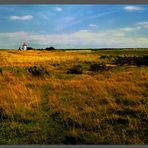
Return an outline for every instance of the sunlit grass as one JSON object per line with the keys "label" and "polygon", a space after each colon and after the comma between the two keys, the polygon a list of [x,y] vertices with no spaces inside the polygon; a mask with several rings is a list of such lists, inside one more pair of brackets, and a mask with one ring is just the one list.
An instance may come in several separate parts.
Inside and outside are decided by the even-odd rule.
{"label": "sunlit grass", "polygon": [[[144,66],[139,67],[135,66],[117,66],[110,70],[94,72],[88,70],[92,63],[104,63],[109,62],[103,59],[99,59],[100,55],[103,51],[98,52],[84,52],[46,51],[17,51],[7,50],[5,51],[0,51],[0,66],[3,70],[3,75],[0,74],[0,144],[143,144],[148,143],[147,133],[148,131],[147,125],[148,119],[148,67]],[[28,67],[36,65],[44,66],[49,73],[49,75],[35,76],[28,72]],[[83,70],[83,74],[67,74],[67,70],[73,66],[81,64]],[[109,51],[109,55],[113,52]]]}

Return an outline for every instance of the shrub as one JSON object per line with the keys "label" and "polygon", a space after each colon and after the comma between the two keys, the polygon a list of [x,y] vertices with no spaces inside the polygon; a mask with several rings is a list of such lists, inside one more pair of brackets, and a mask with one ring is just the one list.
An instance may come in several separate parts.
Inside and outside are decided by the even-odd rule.
{"label": "shrub", "polygon": [[48,51],[52,50],[55,50],[55,48],[51,46],[52,47],[48,47],[44,50],[50,50]]}
{"label": "shrub", "polygon": [[1,121],[7,118],[7,115],[5,111],[1,106],[0,109],[0,121]]}
{"label": "shrub", "polygon": [[100,59],[109,59],[109,60],[114,56],[110,55],[102,55],[101,54]]}
{"label": "shrub", "polygon": [[1,67],[0,68],[0,73],[2,76],[3,72],[3,71]]}
{"label": "shrub", "polygon": [[100,71],[107,70],[107,66],[105,64],[101,63],[94,63],[96,64],[91,64],[90,67],[90,69],[88,70],[97,72]]}
{"label": "shrub", "polygon": [[116,56],[113,61],[114,63],[118,65],[122,65],[126,64],[131,65],[135,64],[136,57],[131,57],[123,56],[125,57],[120,56]]}
{"label": "shrub", "polygon": [[83,73],[82,70],[82,66],[81,65],[78,65],[74,66],[72,68],[68,69],[67,74],[82,74]]}
{"label": "shrub", "polygon": [[136,63],[137,66],[145,65],[148,66],[148,56],[142,56],[144,57],[139,57],[137,58],[135,63]]}
{"label": "shrub", "polygon": [[135,56],[131,57],[123,56],[125,57],[120,56],[116,56],[113,61],[113,63],[117,64],[118,65],[122,65],[126,64],[131,65],[135,65],[139,66],[144,65],[148,65],[148,56],[138,57]]}
{"label": "shrub", "polygon": [[27,50],[33,50],[35,48],[29,47],[27,47]]}
{"label": "shrub", "polygon": [[100,59],[104,59],[109,57],[106,55],[102,55],[101,54]]}
{"label": "shrub", "polygon": [[34,67],[29,67],[28,70],[28,72],[32,74],[34,76],[42,76],[46,74],[50,74],[48,72],[44,67],[40,66],[36,67],[38,66],[32,66]]}

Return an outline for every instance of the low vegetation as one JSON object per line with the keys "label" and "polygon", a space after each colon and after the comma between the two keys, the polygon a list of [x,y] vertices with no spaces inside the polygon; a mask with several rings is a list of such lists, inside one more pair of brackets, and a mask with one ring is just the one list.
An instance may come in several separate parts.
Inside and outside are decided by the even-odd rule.
{"label": "low vegetation", "polygon": [[94,63],[96,64],[91,64],[90,67],[90,71],[98,72],[101,71],[108,70],[110,68],[108,67],[103,63]]}
{"label": "low vegetation", "polygon": [[82,52],[73,50],[69,51],[57,51],[46,51],[32,50],[24,51],[4,50],[0,51],[0,128],[0,144],[148,144],[148,128],[147,124],[148,120],[148,71],[147,62],[148,50],[141,50],[137,51],[129,50],[102,50],[98,51],[88,50]]}
{"label": "low vegetation", "polygon": [[133,65],[140,66],[144,65],[148,66],[148,56],[122,56],[124,57],[120,56],[116,56],[113,61],[114,64],[120,65],[120,66],[125,64],[129,65]]}
{"label": "low vegetation", "polygon": [[3,72],[3,71],[1,67],[0,68],[0,73],[2,76]]}
{"label": "low vegetation", "polygon": [[46,74],[50,74],[48,72],[44,67],[40,66],[32,66],[34,67],[29,67],[28,70],[28,72],[34,76],[42,76]]}
{"label": "low vegetation", "polygon": [[82,66],[80,65],[76,65],[68,69],[67,74],[82,74],[83,73],[82,68]]}

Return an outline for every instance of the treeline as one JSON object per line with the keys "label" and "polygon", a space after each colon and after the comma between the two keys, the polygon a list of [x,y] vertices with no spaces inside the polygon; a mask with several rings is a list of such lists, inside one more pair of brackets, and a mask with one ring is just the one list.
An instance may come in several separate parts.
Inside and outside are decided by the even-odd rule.
{"label": "treeline", "polygon": [[[148,50],[148,48],[90,48],[80,49],[76,48],[78,49],[72,48],[70,49],[57,49],[60,50],[65,51],[70,50],[72,51],[76,50],[74,51],[83,50],[89,50],[93,51],[106,50],[134,50],[132,51],[137,50]],[[27,50],[51,50],[49,51],[53,50],[56,50],[56,48],[52,46],[51,47],[41,48],[39,48],[27,47]]]}
{"label": "treeline", "polygon": [[38,48],[38,49],[31,47],[27,47],[27,50],[51,50],[49,51],[53,50],[57,50],[55,48],[51,46],[52,47],[42,48]]}

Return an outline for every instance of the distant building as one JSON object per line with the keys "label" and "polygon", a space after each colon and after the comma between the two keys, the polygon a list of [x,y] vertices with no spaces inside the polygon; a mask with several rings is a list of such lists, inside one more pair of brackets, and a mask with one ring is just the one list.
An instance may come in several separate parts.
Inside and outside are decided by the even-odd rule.
{"label": "distant building", "polygon": [[27,44],[24,42],[22,45],[22,50],[27,50]]}

